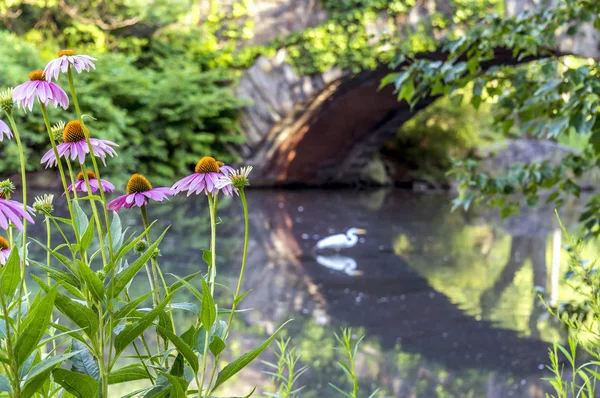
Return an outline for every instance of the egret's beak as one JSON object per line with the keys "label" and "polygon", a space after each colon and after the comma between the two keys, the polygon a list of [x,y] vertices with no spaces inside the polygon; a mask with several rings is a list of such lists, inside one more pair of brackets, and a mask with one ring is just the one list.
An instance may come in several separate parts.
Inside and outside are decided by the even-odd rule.
{"label": "egret's beak", "polygon": [[367,233],[368,232],[364,229],[356,229],[356,233],[360,235],[363,235]]}

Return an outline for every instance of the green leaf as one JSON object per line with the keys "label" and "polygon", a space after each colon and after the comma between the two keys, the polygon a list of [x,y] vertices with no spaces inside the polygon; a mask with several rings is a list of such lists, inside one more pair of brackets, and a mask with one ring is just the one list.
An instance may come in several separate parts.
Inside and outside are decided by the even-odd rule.
{"label": "green leaf", "polygon": [[2,375],[0,375],[0,390],[1,392],[5,392],[12,393],[13,391],[9,380],[6,376]]}
{"label": "green leaf", "polygon": [[234,301],[234,305],[237,306],[246,296],[248,294],[251,292],[251,289],[248,290],[237,297]]}
{"label": "green leaf", "polygon": [[160,326],[156,327],[174,344],[177,349],[179,353],[181,353],[192,368],[197,374],[198,371],[198,359],[197,355],[193,352],[192,348],[180,337],[176,335],[167,329]]}
{"label": "green leaf", "polygon": [[239,357],[229,364],[219,372],[217,379],[211,393],[214,391],[226,381],[232,377],[245,367],[264,351],[285,325],[291,321],[291,319],[283,324],[264,342],[249,352]]}
{"label": "green leaf", "polygon": [[75,279],[73,275],[64,271],[57,269],[53,267],[46,266],[46,265],[39,262],[28,259],[29,262],[35,265],[47,273],[49,273],[52,279],[53,279],[62,285],[67,284],[77,289],[79,288],[79,282]]}
{"label": "green leaf", "polygon": [[202,300],[201,319],[202,323],[207,330],[210,330],[216,318],[216,306],[213,298],[211,294],[209,285],[207,283],[204,278],[201,279],[202,285]]}
{"label": "green leaf", "polygon": [[21,325],[21,331],[18,337],[14,348],[16,361],[19,366],[26,360],[36,347],[45,333],[50,320],[56,295],[56,285],[47,292],[44,298],[39,293],[29,312]]}
{"label": "green leaf", "polygon": [[168,227],[160,236],[153,245],[152,245],[135,261],[128,267],[116,275],[113,280],[111,280],[107,288],[109,300],[110,299],[117,297],[121,292],[151,257],[162,240],[168,230]]}
{"label": "green leaf", "polygon": [[96,300],[100,302],[104,302],[104,296],[105,292],[103,283],[94,271],[90,269],[90,267],[82,261],[78,260],[77,262],[79,266],[80,273],[86,285]]}
{"label": "green leaf", "polygon": [[403,83],[399,90],[398,96],[398,100],[400,101],[404,99],[406,102],[410,103],[413,94],[415,90],[414,81],[411,79],[404,83]]}
{"label": "green leaf", "polygon": [[122,224],[117,212],[113,212],[113,216],[112,221],[110,227],[111,236],[112,240],[113,252],[119,249],[123,241],[123,237]]}
{"label": "green leaf", "polygon": [[52,375],[55,382],[59,384],[68,392],[79,398],[87,398],[98,397],[99,393],[99,383],[91,376],[75,372],[60,368],[52,370]]}
{"label": "green leaf", "polygon": [[90,222],[92,223],[88,223],[88,225],[82,236],[80,244],[81,250],[86,251],[89,247],[93,240],[95,233],[95,222]]}
{"label": "green leaf", "polygon": [[201,274],[200,270],[199,272],[194,273],[187,276],[183,278],[176,277],[178,280],[172,284],[169,288],[169,291],[178,289],[185,283],[183,282],[188,282],[195,278],[197,276]]}
{"label": "green leaf", "polygon": [[202,258],[206,263],[209,267],[212,266],[212,252],[209,250],[203,249],[202,251],[203,253]]}
{"label": "green leaf", "polygon": [[139,304],[140,304],[152,294],[152,292],[148,292],[123,306],[114,313],[114,318],[118,321],[128,316],[131,312],[135,310]]}
{"label": "green leaf", "polygon": [[141,363],[134,363],[112,371],[110,372],[108,379],[108,384],[115,384],[132,381],[145,379],[149,379],[150,376],[144,367]]}
{"label": "green leaf", "polygon": [[172,387],[171,392],[169,396],[171,398],[187,398],[186,392],[188,384],[186,380],[163,372],[162,374],[168,379]]}
{"label": "green leaf", "polygon": [[84,233],[87,229],[89,222],[88,218],[84,211],[82,210],[77,201],[73,201],[74,214],[75,218],[75,223],[81,239]]}
{"label": "green leaf", "polygon": [[20,260],[18,252],[18,248],[14,246],[11,251],[8,259],[2,270],[0,277],[1,282],[2,292],[6,297],[12,297],[20,283],[21,279]]}
{"label": "green leaf", "polygon": [[117,355],[121,353],[130,343],[148,328],[164,309],[176,291],[171,291],[156,307],[142,317],[136,322],[126,327],[115,337],[114,344],[115,350]]}
{"label": "green leaf", "polygon": [[36,376],[27,379],[22,389],[22,398],[28,398],[32,397],[45,385],[46,385],[49,380],[51,371],[58,365],[54,365]]}
{"label": "green leaf", "polygon": [[28,379],[33,378],[44,373],[65,361],[75,356],[82,351],[77,351],[64,354],[51,356],[42,361],[35,365],[27,375]]}
{"label": "green leaf", "polygon": [[213,341],[209,344],[209,348],[210,350],[213,354],[215,356],[219,355],[226,347],[226,345],[224,341],[218,336],[213,336]]}
{"label": "green leaf", "polygon": [[[57,292],[56,297],[55,304],[58,310],[65,315],[79,327],[89,336],[93,336],[96,332],[98,328],[98,316],[90,309],[84,305],[69,298],[69,297]],[[50,289],[50,287],[38,277],[32,274],[32,277],[47,293]]]}
{"label": "green leaf", "polygon": [[187,302],[184,302],[180,303],[173,303],[171,306],[172,309],[179,309],[191,312],[198,316],[200,315],[199,310],[197,305],[192,303]]}
{"label": "green leaf", "polygon": [[402,73],[391,73],[387,75],[381,80],[378,90],[379,90],[395,81],[401,74]]}
{"label": "green leaf", "polygon": [[100,373],[98,364],[97,360],[91,353],[87,348],[87,347],[77,340],[72,340],[72,351],[78,353],[71,359],[72,365],[72,371],[73,371],[91,376],[98,381],[100,380]]}

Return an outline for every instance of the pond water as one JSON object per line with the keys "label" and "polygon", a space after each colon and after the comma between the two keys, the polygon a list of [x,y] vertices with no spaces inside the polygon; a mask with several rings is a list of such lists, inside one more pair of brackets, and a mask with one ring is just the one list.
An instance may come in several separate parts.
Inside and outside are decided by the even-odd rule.
{"label": "pond water", "polygon": [[[451,212],[451,196],[415,193],[398,190],[355,191],[351,190],[302,190],[290,191],[252,190],[248,192],[250,211],[250,247],[243,289],[252,289],[241,307],[253,309],[238,315],[229,350],[238,355],[251,349],[287,319],[295,319],[283,332],[302,354],[302,362],[311,368],[299,381],[306,386],[301,397],[318,398],[338,396],[328,385],[328,381],[348,388],[342,371],[335,363],[343,354],[335,349],[335,334],[342,327],[352,327],[356,336],[365,335],[357,365],[364,397],[377,387],[385,397],[542,397],[551,390],[540,378],[546,376],[547,352],[552,342],[562,338],[560,326],[548,316],[535,291],[543,289],[552,300],[561,300],[568,291],[556,283],[560,274],[560,233],[551,209],[524,210],[523,214],[503,222],[492,212]],[[175,197],[170,203],[150,206],[149,218],[160,220],[156,230],[172,225],[161,247],[160,265],[165,271],[181,276],[205,269],[201,249],[208,247],[209,228],[206,204],[202,197]],[[239,200],[222,200],[220,206],[218,253],[219,281],[234,288],[240,265],[243,221]],[[350,226],[368,230],[355,247],[337,253],[313,250],[318,239],[346,231]],[[244,396],[257,384],[261,393],[270,385],[265,365],[258,361],[240,374],[235,385],[223,393]],[[138,211],[124,211],[121,218],[131,231],[141,231]],[[138,293],[147,290],[145,275],[139,275],[131,290]],[[563,220],[568,224],[576,218],[575,205],[563,208]],[[264,353],[262,360],[273,360],[273,353]],[[43,256],[42,252],[32,246],[33,256]],[[34,234],[44,233],[38,222]],[[193,300],[189,294],[178,301]]]}

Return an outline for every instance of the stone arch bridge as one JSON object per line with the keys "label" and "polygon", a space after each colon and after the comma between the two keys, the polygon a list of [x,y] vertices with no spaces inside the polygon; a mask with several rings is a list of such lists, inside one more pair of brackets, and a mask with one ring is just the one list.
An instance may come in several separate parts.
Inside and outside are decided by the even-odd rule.
{"label": "stone arch bridge", "polygon": [[[436,97],[421,100],[412,110],[405,102],[398,102],[391,86],[379,90],[380,81],[390,70],[385,66],[356,74],[334,68],[322,74],[299,76],[286,61],[286,52],[282,49],[273,58],[261,57],[242,76],[237,91],[238,96],[249,100],[253,103],[242,111],[240,125],[247,137],[247,142],[241,151],[245,162],[253,165],[256,170],[253,177],[253,184],[266,186],[342,184],[347,185],[362,179],[374,156],[388,139],[393,137],[399,128],[417,112],[435,101]],[[576,54],[600,59],[600,32],[587,29],[578,38],[558,39],[558,52]],[[498,50],[495,57],[486,65],[513,64],[527,60],[516,60],[507,50]],[[443,51],[420,55],[422,59],[444,60],[447,56]],[[520,12],[527,1],[513,0],[517,6],[512,12]]]}

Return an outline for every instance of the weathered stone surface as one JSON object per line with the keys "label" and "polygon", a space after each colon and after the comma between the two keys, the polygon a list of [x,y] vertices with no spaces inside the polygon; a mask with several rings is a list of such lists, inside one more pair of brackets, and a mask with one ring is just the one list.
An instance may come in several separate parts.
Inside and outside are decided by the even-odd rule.
{"label": "weathered stone surface", "polygon": [[558,164],[563,157],[575,151],[571,148],[549,140],[517,139],[495,144],[478,149],[477,156],[483,159],[482,165],[485,170],[493,175],[501,175],[506,173],[512,164],[519,163],[527,163],[549,161],[554,164]]}
{"label": "weathered stone surface", "polygon": [[286,36],[293,32],[317,25],[323,22],[328,18],[327,14],[320,5],[320,1],[316,0],[259,0],[254,2],[251,12],[254,23],[254,36],[246,43],[251,44],[264,44],[279,36]]}

